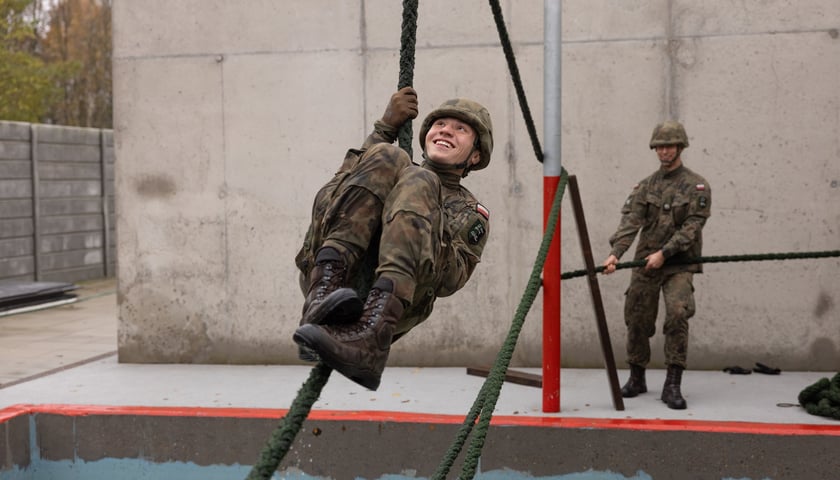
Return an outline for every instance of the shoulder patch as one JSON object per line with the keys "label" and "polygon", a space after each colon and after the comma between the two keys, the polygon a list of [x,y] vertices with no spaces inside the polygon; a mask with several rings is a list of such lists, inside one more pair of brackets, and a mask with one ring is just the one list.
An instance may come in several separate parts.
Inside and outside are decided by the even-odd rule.
{"label": "shoulder patch", "polygon": [[478,244],[483,237],[486,233],[486,229],[484,225],[481,220],[476,220],[476,221],[469,230],[468,235],[468,239],[469,243],[474,245]]}
{"label": "shoulder patch", "polygon": [[489,211],[486,207],[479,203],[477,203],[476,206],[476,211],[480,214],[486,219],[489,220],[490,213]]}
{"label": "shoulder patch", "polygon": [[699,183],[701,184],[697,184],[695,188],[696,188],[697,191],[705,191],[705,184]]}

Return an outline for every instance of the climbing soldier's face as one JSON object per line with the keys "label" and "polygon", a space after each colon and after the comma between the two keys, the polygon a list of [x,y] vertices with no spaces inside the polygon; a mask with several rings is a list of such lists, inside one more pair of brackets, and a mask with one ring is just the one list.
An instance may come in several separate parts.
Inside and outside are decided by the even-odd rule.
{"label": "climbing soldier's face", "polygon": [[425,155],[433,162],[450,165],[457,165],[467,160],[469,165],[477,163],[480,158],[480,152],[474,148],[476,137],[476,132],[469,124],[454,118],[444,117],[434,121],[426,136],[426,142]]}

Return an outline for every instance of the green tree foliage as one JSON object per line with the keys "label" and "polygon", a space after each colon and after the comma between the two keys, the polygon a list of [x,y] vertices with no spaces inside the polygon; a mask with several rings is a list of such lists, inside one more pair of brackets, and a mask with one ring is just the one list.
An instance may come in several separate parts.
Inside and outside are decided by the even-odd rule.
{"label": "green tree foliage", "polygon": [[51,103],[58,97],[59,90],[55,82],[62,73],[64,66],[48,65],[38,54],[39,45],[38,26],[38,4],[33,0],[0,0],[0,119],[16,121],[38,122],[42,120]]}
{"label": "green tree foliage", "polygon": [[111,47],[111,1],[105,0],[0,0],[0,120],[9,120],[104,128],[112,128]]}

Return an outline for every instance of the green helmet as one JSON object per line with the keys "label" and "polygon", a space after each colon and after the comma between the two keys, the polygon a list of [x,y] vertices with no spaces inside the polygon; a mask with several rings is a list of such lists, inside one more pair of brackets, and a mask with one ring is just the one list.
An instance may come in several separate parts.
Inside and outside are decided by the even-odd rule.
{"label": "green helmet", "polygon": [[427,115],[422,124],[419,134],[419,139],[421,147],[425,153],[425,139],[434,121],[440,118],[449,117],[463,121],[470,125],[477,133],[480,156],[479,162],[472,167],[473,170],[479,170],[488,166],[493,148],[492,123],[488,110],[480,104],[471,100],[460,98],[456,98],[445,102]]}
{"label": "green helmet", "polygon": [[686,132],[682,124],[676,121],[670,120],[659,124],[654,128],[649,145],[652,150],[658,146],[677,145],[683,148],[687,148],[689,144]]}

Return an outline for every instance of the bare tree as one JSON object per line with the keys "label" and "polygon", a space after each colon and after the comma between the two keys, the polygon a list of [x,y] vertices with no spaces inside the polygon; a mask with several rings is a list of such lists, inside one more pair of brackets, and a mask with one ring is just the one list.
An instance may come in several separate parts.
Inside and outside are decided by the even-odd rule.
{"label": "bare tree", "polygon": [[58,0],[53,3],[49,13],[48,29],[42,41],[44,58],[50,63],[62,66],[63,79],[60,83],[60,98],[50,106],[46,116],[53,123],[90,127],[112,128],[111,41],[111,0]]}

